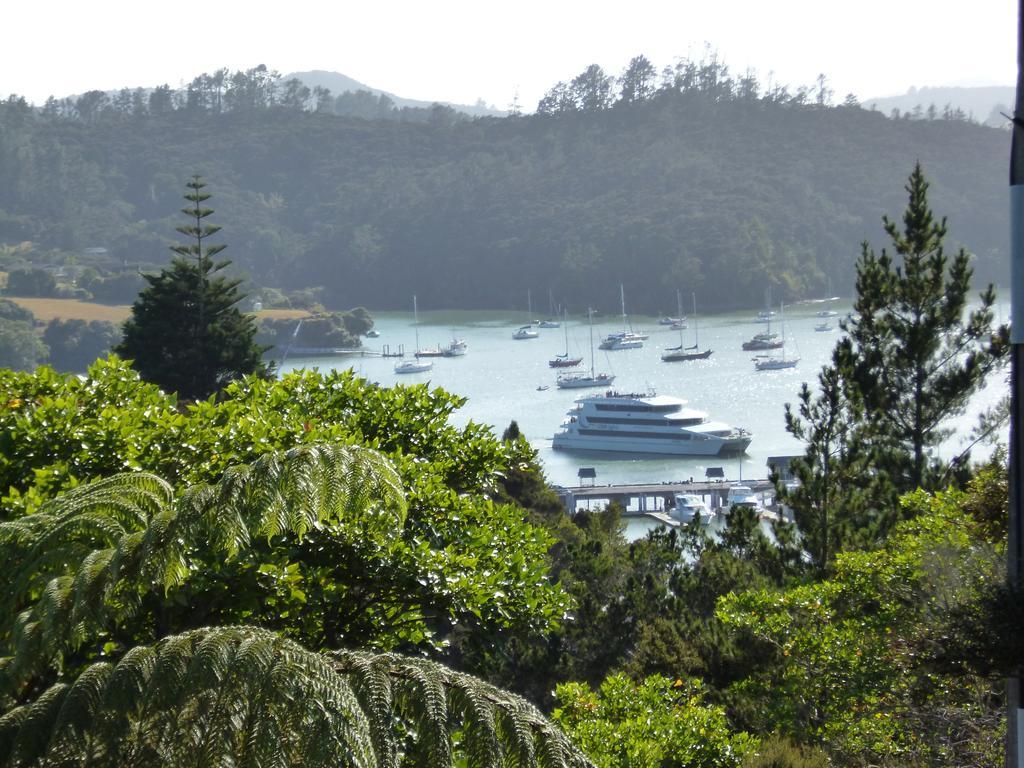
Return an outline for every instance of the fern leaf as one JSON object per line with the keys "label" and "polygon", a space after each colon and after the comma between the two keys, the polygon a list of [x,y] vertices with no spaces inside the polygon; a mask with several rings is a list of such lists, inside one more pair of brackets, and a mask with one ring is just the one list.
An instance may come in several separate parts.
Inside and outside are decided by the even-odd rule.
{"label": "fern leaf", "polygon": [[[191,574],[188,553],[197,546],[233,557],[249,546],[254,536],[274,536],[286,532],[300,536],[323,521],[345,521],[349,535],[389,540],[399,533],[405,518],[406,504],[399,475],[383,455],[369,449],[340,445],[310,445],[263,456],[251,466],[231,468],[217,485],[191,488],[175,500],[169,485],[155,476],[138,473],[114,477],[75,489],[50,503],[40,513],[0,528],[0,553],[18,553],[20,587],[14,597],[7,596],[10,617],[23,616],[5,627],[0,622],[0,640],[7,639],[12,661],[0,663],[0,690],[15,691],[61,652],[74,650],[106,626],[133,614],[139,608],[141,593],[157,584],[167,589],[183,584]],[[21,610],[32,591],[40,593],[27,613]],[[43,556],[46,550],[60,553],[59,557]],[[22,658],[31,649],[33,659]]]}

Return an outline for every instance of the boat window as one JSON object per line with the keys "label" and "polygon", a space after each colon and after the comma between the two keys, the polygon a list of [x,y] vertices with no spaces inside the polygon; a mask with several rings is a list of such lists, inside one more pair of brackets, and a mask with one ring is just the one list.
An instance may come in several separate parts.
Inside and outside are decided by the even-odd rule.
{"label": "boat window", "polygon": [[690,433],[638,431],[618,430],[609,430],[580,428],[578,431],[579,435],[588,436],[628,438],[644,438],[664,440],[672,440],[679,441],[692,439]]}
{"label": "boat window", "polygon": [[681,404],[666,404],[656,405],[644,403],[616,404],[599,403],[593,404],[597,410],[606,411],[629,412],[673,413],[680,410]]}
{"label": "boat window", "polygon": [[587,422],[598,424],[621,424],[619,425],[671,427],[675,424],[662,419],[640,418],[624,418],[610,417],[591,416],[587,417]]}

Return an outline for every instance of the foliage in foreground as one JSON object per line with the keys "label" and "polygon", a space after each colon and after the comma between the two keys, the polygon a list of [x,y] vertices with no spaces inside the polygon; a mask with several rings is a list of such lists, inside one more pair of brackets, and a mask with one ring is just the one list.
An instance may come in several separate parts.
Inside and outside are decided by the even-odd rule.
{"label": "foliage in foreground", "polygon": [[16,518],[35,511],[62,491],[127,470],[152,472],[177,489],[218,481],[231,466],[255,462],[265,453],[321,442],[374,447],[393,461],[407,494],[409,511],[404,526],[386,547],[367,539],[355,549],[339,547],[330,530],[316,531],[283,547],[258,542],[248,556],[228,564],[214,557],[203,564],[208,581],[194,584],[180,597],[187,602],[201,599],[209,615],[224,621],[252,623],[256,615],[313,648],[352,645],[385,649],[440,647],[455,631],[486,634],[500,627],[542,632],[565,613],[565,597],[546,579],[547,534],[526,522],[523,510],[489,500],[501,474],[530,460],[519,444],[503,444],[481,425],[451,426],[447,419],[461,399],[423,386],[383,388],[356,378],[351,372],[297,372],[275,382],[252,378],[231,385],[218,401],[201,401],[181,410],[174,399],[142,381],[123,361],[113,359],[95,363],[85,377],[61,376],[44,367],[33,374],[0,373],[0,486],[7,490],[2,514]]}
{"label": "foliage in foreground", "polygon": [[254,466],[233,468],[216,486],[190,488],[176,498],[170,485],[145,474],[118,475],[57,497],[39,513],[0,525],[0,549],[13,570],[1,637],[6,658],[0,659],[0,765],[81,763],[106,766],[203,764],[396,766],[406,761],[440,767],[467,761],[474,766],[585,766],[589,761],[528,703],[481,681],[422,660],[349,651],[317,654],[266,630],[241,626],[187,629],[203,611],[202,600],[186,600],[183,611],[171,612],[181,586],[209,578],[202,560],[239,559],[261,539],[280,547],[326,529],[355,554],[364,538],[384,546],[399,535],[406,509],[397,473],[377,452],[344,446],[308,446],[262,457]]}
{"label": "foliage in foreground", "polygon": [[647,768],[652,765],[667,768],[728,768],[741,765],[743,759],[757,747],[757,740],[745,733],[732,734],[723,708],[705,704],[703,686],[697,681],[671,680],[662,676],[652,676],[636,684],[621,674],[607,677],[596,692],[583,683],[562,684],[557,691],[559,705],[553,717],[601,768]]}
{"label": "foliage in foreground", "polygon": [[[783,589],[764,589],[733,593],[719,601],[718,615],[739,642],[759,642],[767,651],[759,666],[731,687],[732,700],[749,702],[745,715],[747,727],[760,734],[778,729],[801,742],[822,745],[837,765],[921,766],[934,765],[981,766],[998,764],[1002,746],[1001,679],[977,675],[963,659],[952,665],[944,652],[962,608],[974,605],[1004,578],[1003,541],[986,536],[986,522],[1005,508],[1005,476],[994,466],[980,473],[967,492],[951,491],[929,495],[922,491],[903,497],[903,516],[909,518],[897,526],[883,547],[874,551],[854,551],[838,554],[831,578]],[[996,507],[978,510],[986,498]]]}

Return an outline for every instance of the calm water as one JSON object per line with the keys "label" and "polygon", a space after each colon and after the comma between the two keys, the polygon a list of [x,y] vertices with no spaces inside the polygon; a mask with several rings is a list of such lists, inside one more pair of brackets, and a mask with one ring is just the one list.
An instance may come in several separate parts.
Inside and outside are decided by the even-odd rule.
{"label": "calm water", "polygon": [[[426,382],[469,398],[465,407],[455,414],[457,424],[471,420],[493,426],[499,436],[513,419],[541,457],[549,483],[576,486],[579,467],[596,467],[598,484],[629,482],[656,482],[703,477],[707,466],[722,466],[728,479],[767,477],[766,458],[802,452],[784,428],[784,402],[795,403],[802,381],[815,382],[818,370],[827,362],[839,332],[816,332],[818,305],[786,308],[787,355],[801,358],[796,369],[756,373],[752,360],[754,353],[741,351],[740,344],[765,327],[752,321],[757,311],[699,318],[700,348],[712,347],[714,354],[705,361],[664,363],[659,359],[664,348],[680,344],[679,332],[657,324],[657,318],[631,317],[633,328],[651,334],[642,349],[604,352],[595,345],[605,334],[623,329],[620,317],[594,318],[595,369],[616,375],[615,388],[621,392],[654,392],[681,397],[713,418],[750,430],[755,435],[745,457],[727,459],[623,456],[596,453],[584,454],[551,450],[551,438],[576,398],[602,390],[560,390],[555,387],[556,370],[548,367],[548,359],[566,350],[564,329],[540,329],[537,340],[512,340],[512,332],[527,320],[525,313],[493,312],[420,312],[418,330],[421,347],[447,344],[454,336],[468,340],[468,352],[464,357],[435,359],[433,370],[419,374],[395,375],[393,359],[366,357],[288,359],[283,371],[301,367],[354,368],[358,374],[381,384]],[[416,347],[411,313],[374,313],[379,338],[363,340],[367,350],[404,345],[408,356]],[[569,354],[585,358],[578,369],[590,369],[589,328],[585,317],[570,317],[567,325]],[[1000,376],[977,397],[975,411],[995,402],[1007,387]],[[956,425],[964,432],[975,420],[973,412],[958,419]],[[943,453],[955,455],[961,440],[954,437]],[[685,345],[693,344],[693,322],[683,334]],[[850,307],[838,305],[833,308],[845,315]]]}

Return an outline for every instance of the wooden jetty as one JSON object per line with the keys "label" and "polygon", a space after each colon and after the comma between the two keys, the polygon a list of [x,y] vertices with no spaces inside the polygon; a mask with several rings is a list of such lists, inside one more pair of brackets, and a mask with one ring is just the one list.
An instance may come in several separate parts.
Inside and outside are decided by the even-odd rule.
{"label": "wooden jetty", "polygon": [[[722,467],[707,467],[704,480],[696,480],[692,477],[687,480],[667,481],[659,483],[603,485],[596,485],[596,470],[592,467],[580,467],[578,473],[580,485],[573,487],[555,486],[569,515],[596,502],[602,506],[612,501],[618,502],[624,510],[624,516],[646,516],[661,520],[674,502],[674,494],[689,494],[700,496],[713,512],[719,512],[725,505],[730,487],[739,484],[749,487],[753,493],[765,500],[766,517],[776,517],[780,512],[774,501],[775,487],[769,479],[727,480]],[[787,484],[796,481],[790,465],[795,455],[768,456],[767,465],[769,471],[776,474]]]}
{"label": "wooden jetty", "polygon": [[366,347],[348,348],[326,347],[292,347],[285,350],[286,355],[301,357],[339,357],[343,356],[354,357],[367,357],[400,358],[404,357],[404,345],[400,345],[393,350],[389,345],[385,345],[379,350],[371,349]]}
{"label": "wooden jetty", "polygon": [[679,481],[645,484],[589,485],[555,488],[570,514],[597,502],[600,506],[615,501],[625,509],[624,516],[642,516],[666,510],[675,493],[699,495],[713,512],[723,507],[732,485],[741,484],[750,488],[753,493],[760,495],[774,492],[774,487],[768,479],[734,481],[724,480]]}

